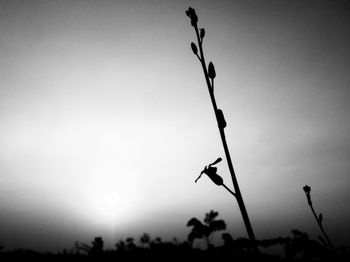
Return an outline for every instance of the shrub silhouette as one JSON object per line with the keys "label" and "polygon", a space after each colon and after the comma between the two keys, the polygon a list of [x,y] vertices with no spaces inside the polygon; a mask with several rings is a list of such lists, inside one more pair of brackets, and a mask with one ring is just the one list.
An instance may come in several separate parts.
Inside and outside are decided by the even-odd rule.
{"label": "shrub silhouette", "polygon": [[145,247],[149,247],[151,240],[149,234],[145,233],[144,232],[140,238],[141,245],[145,248]]}
{"label": "shrub silhouette", "polygon": [[295,229],[291,231],[293,236],[294,237],[290,238],[289,237],[284,239],[284,244],[285,256],[288,258],[294,258],[298,255],[306,259],[313,258],[325,258],[328,252],[318,241],[310,239],[307,233]]}
{"label": "shrub silhouette", "polygon": [[187,225],[188,227],[192,227],[192,229],[188,236],[188,240],[192,243],[194,239],[200,239],[204,238],[206,240],[208,248],[212,246],[210,242],[212,234],[217,231],[224,230],[226,229],[226,223],[222,220],[216,220],[216,219],[219,214],[219,213],[212,210],[210,212],[205,214],[205,219],[204,217],[203,223],[199,220],[197,218],[193,218],[188,221]]}
{"label": "shrub silhouette", "polygon": [[101,238],[103,237],[96,237],[92,242],[91,254],[94,255],[99,255],[103,253],[104,243],[103,239]]}
{"label": "shrub silhouette", "polygon": [[117,251],[125,251],[126,249],[126,245],[124,241],[122,240],[119,241],[115,244]]}
{"label": "shrub silhouette", "polygon": [[235,240],[229,233],[223,233],[222,236],[223,241],[224,239],[224,244],[223,248],[226,252],[231,253],[238,255],[249,253],[253,252],[252,251],[252,247],[249,239],[247,238],[239,238]]}
{"label": "shrub silhouette", "polygon": [[128,237],[126,240],[126,247],[128,250],[132,250],[136,248],[136,246],[134,242],[134,238],[132,237]]}
{"label": "shrub silhouette", "polygon": [[80,246],[79,243],[74,244],[77,246],[78,250],[79,249],[86,252],[88,255],[93,256],[99,256],[103,254],[104,252],[104,242],[102,238],[103,237],[95,237],[93,241],[91,243],[91,245],[90,245],[83,243]]}

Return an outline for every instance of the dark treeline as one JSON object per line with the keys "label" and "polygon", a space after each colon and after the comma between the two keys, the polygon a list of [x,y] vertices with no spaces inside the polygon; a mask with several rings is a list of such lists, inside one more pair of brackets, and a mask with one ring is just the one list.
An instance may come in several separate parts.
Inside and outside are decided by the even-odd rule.
{"label": "dark treeline", "polygon": [[[223,259],[232,259],[232,261],[345,261],[349,261],[350,257],[350,248],[342,248],[332,249],[320,238],[316,240],[310,238],[307,233],[296,230],[291,230],[291,236],[269,239],[257,240],[257,244],[261,250],[265,250],[270,247],[279,246],[284,254],[278,255],[265,254],[262,251],[260,255],[254,254],[251,243],[248,238],[240,238],[234,239],[229,233],[225,232],[226,224],[224,220],[218,219],[218,212],[210,211],[201,222],[198,218],[191,218],[186,225],[191,228],[186,241],[179,241],[175,238],[171,241],[164,241],[159,237],[153,238],[148,234],[144,232],[138,240],[131,237],[121,240],[116,243],[114,248],[105,248],[103,237],[96,237],[89,243],[76,242],[73,248],[56,253],[42,253],[30,250],[23,249],[19,249],[11,251],[3,251],[4,247],[0,245],[0,261],[26,260],[41,261],[89,261],[93,260],[104,261],[128,261],[132,260],[147,261],[179,261],[180,259],[193,260],[205,260],[220,261]],[[223,244],[219,246],[212,244],[214,234],[221,236]],[[194,241],[199,239],[205,243],[205,248],[200,249],[194,247]]]}

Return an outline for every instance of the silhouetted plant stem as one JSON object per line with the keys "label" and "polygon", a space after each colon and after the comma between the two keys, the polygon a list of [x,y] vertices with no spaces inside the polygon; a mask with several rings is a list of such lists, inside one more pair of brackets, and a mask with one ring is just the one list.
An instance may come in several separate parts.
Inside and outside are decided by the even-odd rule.
{"label": "silhouetted plant stem", "polygon": [[218,110],[214,94],[213,82],[215,77],[215,69],[214,72],[214,76],[211,77],[212,81],[212,85],[210,82],[208,71],[206,66],[204,54],[202,45],[204,36],[201,39],[199,32],[197,23],[198,19],[194,9],[190,8],[186,13],[191,19],[191,24],[194,28],[196,33],[200,56],[194,51],[201,63],[207,85],[212,104],[218,125],[219,130],[225,153],[226,158],[231,176],[233,183],[235,194],[225,186],[236,198],[242,215],[249,238],[255,253],[259,254],[259,250],[257,244],[251,224],[249,218],[240,190],[233,166],[230,154],[226,140],[224,129],[219,118]]}
{"label": "silhouetted plant stem", "polygon": [[228,191],[235,197],[236,197],[236,194],[231,190],[224,184],[222,186]]}
{"label": "silhouetted plant stem", "polygon": [[313,207],[312,201],[311,200],[311,196],[310,191],[311,193],[311,187],[307,185],[306,185],[303,187],[303,191],[304,190],[308,201],[308,205],[309,205],[316,220],[327,242],[327,243],[332,250],[335,251],[335,247],[334,246],[324,229],[322,224],[323,218],[322,214],[320,213],[318,217]]}
{"label": "silhouetted plant stem", "polygon": [[329,246],[334,250],[335,248],[333,244],[325,231],[323,227],[321,222],[319,220],[317,216],[313,207],[313,205],[310,205],[310,207],[315,218],[325,238]]}

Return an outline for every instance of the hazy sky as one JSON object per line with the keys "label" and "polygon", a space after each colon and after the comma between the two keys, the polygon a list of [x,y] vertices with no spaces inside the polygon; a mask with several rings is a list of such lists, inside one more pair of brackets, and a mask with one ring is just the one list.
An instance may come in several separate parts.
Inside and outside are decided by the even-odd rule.
{"label": "hazy sky", "polygon": [[[185,12],[190,5],[198,11],[200,27],[207,29],[204,45],[207,62],[214,61],[217,75],[215,87],[217,103],[224,112],[227,122],[226,135],[243,197],[257,238],[288,236],[295,227],[316,239],[320,232],[309,208],[302,188],[306,183],[312,187],[311,194],[316,211],[323,213],[325,228],[336,245],[350,245],[350,131],[350,5],[348,1],[60,1],[8,1],[0,0],[0,243],[9,248],[59,249],[72,247],[75,240],[87,242],[96,236],[102,236],[109,245],[126,236],[138,237],[144,232],[170,240],[174,237],[185,239],[190,229],[185,226],[191,217],[201,218],[211,209],[218,211],[234,238],[247,236],[237,203],[224,189],[216,186],[205,176],[196,185],[194,181],[204,166],[224,154],[209,96],[199,62],[191,51],[190,42],[195,40],[195,33]],[[226,184],[232,188],[232,182],[224,160],[217,167]]]}

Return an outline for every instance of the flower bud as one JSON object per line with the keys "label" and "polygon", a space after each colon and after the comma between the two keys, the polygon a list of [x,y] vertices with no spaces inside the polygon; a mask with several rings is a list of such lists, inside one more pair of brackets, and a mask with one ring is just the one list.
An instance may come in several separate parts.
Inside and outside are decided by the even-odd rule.
{"label": "flower bud", "polygon": [[202,28],[200,30],[200,38],[203,39],[205,35],[205,30],[206,29]]}
{"label": "flower bud", "polygon": [[214,66],[212,62],[210,62],[208,68],[208,74],[209,78],[214,79],[216,76],[215,70]]}
{"label": "flower bud", "polygon": [[217,174],[213,174],[211,173],[207,175],[209,176],[209,177],[212,181],[213,182],[217,185],[219,186],[223,185],[223,181],[222,177],[221,177]]}
{"label": "flower bud", "polygon": [[309,205],[312,205],[311,197],[310,193],[311,189],[311,187],[307,185],[306,184],[303,188],[303,189],[305,192],[307,199]]}
{"label": "flower bud", "polygon": [[191,25],[195,27],[197,26],[198,18],[196,14],[194,9],[192,7],[188,7],[190,8],[186,11],[186,15],[191,19]]}
{"label": "flower bud", "polygon": [[309,194],[311,190],[311,187],[307,185],[306,184],[303,188],[303,189],[307,195],[308,194]]}
{"label": "flower bud", "polygon": [[224,129],[227,125],[227,124],[225,120],[223,112],[221,109],[218,109],[217,112],[218,124],[220,128],[220,129]]}
{"label": "flower bud", "polygon": [[320,213],[318,219],[321,224],[323,220],[323,218],[322,213]]}
{"label": "flower bud", "polygon": [[191,42],[191,48],[194,54],[197,55],[198,51],[197,47],[195,43]]}

